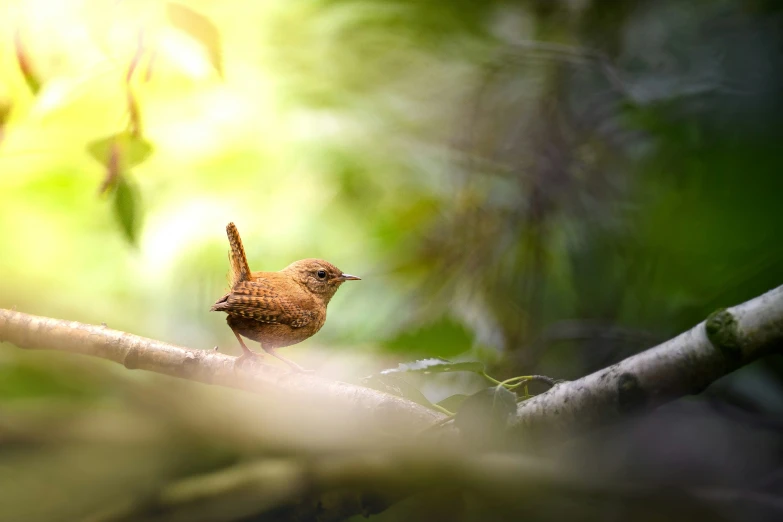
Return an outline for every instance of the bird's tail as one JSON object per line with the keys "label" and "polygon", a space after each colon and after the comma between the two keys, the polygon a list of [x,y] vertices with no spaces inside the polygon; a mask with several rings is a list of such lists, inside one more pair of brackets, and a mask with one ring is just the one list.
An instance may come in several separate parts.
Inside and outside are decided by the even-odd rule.
{"label": "bird's tail", "polygon": [[226,230],[231,250],[230,255],[230,264],[231,268],[230,277],[230,283],[232,288],[239,282],[250,280],[250,271],[244,248],[238,230],[233,222],[227,225]]}
{"label": "bird's tail", "polygon": [[228,306],[227,301],[231,293],[227,293],[219,299],[211,308],[210,311],[225,311]]}

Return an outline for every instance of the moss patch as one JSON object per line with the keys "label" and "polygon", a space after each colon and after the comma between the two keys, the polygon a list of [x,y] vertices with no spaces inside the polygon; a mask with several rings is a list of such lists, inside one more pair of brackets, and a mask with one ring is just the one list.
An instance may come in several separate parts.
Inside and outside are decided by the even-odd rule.
{"label": "moss patch", "polygon": [[717,348],[723,355],[729,363],[736,364],[740,362],[742,358],[742,352],[737,322],[733,315],[727,309],[721,309],[714,312],[707,318],[705,326],[707,336],[713,346]]}
{"label": "moss patch", "polygon": [[618,409],[621,414],[627,414],[636,412],[644,409],[647,404],[647,394],[640,384],[638,378],[630,373],[624,373],[619,376],[617,388],[618,394]]}

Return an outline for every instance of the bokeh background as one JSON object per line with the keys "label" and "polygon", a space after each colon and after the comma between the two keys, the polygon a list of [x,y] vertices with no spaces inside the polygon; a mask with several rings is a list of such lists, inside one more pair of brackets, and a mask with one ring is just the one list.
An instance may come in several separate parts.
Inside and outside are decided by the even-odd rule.
{"label": "bokeh background", "polygon": [[[34,314],[93,323],[196,348],[239,353],[222,315],[207,311],[227,285],[226,222],[239,225],[253,270],[277,270],[303,257],[322,257],[364,280],[342,286],[322,332],[284,354],[328,376],[352,382],[396,363],[427,357],[484,361],[497,378],[536,373],[573,380],[689,329],[717,308],[737,304],[783,283],[783,95],[783,8],[778,1],[502,1],[323,0],[217,1],[0,0],[0,306]],[[297,429],[270,426],[248,396],[113,367],[108,363],[48,352],[28,353],[6,344],[0,346],[0,521],[80,520],[125,501],[132,503],[172,481],[270,455],[302,455],[319,447],[313,437],[296,438]],[[697,485],[751,490],[766,500],[762,507],[740,503],[709,512],[714,518],[772,520],[783,513],[783,362],[778,354],[740,370],[699,395],[579,442],[571,459],[615,477],[632,478],[674,488]],[[485,386],[476,375],[409,379],[433,401]],[[598,519],[638,512],[618,500],[618,506],[570,505],[569,515]],[[376,517],[438,519],[426,500],[416,499]],[[437,498],[436,506],[451,505],[450,519],[496,515]],[[530,513],[557,518],[551,506]]]}

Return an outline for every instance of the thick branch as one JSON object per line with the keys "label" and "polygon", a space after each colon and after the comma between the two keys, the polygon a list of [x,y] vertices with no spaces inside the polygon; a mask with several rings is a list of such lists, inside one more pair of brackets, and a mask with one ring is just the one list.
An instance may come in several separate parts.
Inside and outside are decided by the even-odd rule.
{"label": "thick branch", "polygon": [[685,395],[699,392],[718,378],[773,351],[783,349],[783,285],[761,296],[735,307],[718,311],[690,330],[658,346],[628,358],[616,364],[575,381],[559,384],[547,392],[520,404],[514,422],[514,428],[520,435],[544,428],[550,434],[553,430],[566,433],[599,426],[618,419],[628,414],[656,407]]}
{"label": "thick branch", "polygon": [[0,308],[0,342],[5,341],[25,349],[49,349],[93,356],[113,361],[131,369],[142,369],[180,378],[259,393],[272,400],[290,404],[293,400],[307,405],[307,410],[324,409],[352,417],[359,422],[363,420],[386,432],[401,433],[417,431],[440,419],[443,415],[410,401],[367,388],[288,371],[253,361],[249,361],[241,366],[236,364],[237,358],[215,352],[190,349],[98,326],[41,317]]}

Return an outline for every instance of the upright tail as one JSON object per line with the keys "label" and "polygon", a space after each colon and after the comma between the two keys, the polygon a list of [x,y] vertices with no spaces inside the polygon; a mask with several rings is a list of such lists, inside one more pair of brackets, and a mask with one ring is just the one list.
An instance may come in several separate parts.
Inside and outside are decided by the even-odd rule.
{"label": "upright tail", "polygon": [[231,250],[230,254],[231,274],[230,272],[231,288],[239,282],[250,280],[250,271],[244,248],[238,230],[232,221],[227,225],[226,230]]}

